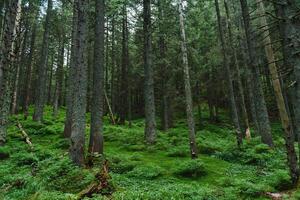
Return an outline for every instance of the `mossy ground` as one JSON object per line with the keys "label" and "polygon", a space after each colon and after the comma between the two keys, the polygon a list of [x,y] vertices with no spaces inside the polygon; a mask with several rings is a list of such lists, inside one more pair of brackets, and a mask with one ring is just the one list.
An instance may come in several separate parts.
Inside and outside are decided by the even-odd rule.
{"label": "mossy ground", "polygon": [[[198,161],[191,161],[189,157],[188,136],[185,120],[179,120],[175,123],[175,127],[166,132],[158,132],[157,144],[150,146],[146,146],[143,141],[143,120],[135,120],[131,128],[127,126],[110,125],[107,119],[105,123],[104,131],[105,139],[105,157],[109,160],[112,178],[111,182],[115,187],[115,192],[110,196],[95,195],[92,199],[151,199],[155,200],[174,199],[207,199],[211,200],[257,199],[267,199],[264,192],[275,192],[287,190],[290,186],[289,178],[285,159],[284,144],[282,139],[280,127],[277,123],[273,125],[276,148],[272,150],[261,144],[259,138],[254,137],[251,142],[246,143],[240,152],[236,147],[234,133],[224,114],[220,124],[210,124],[204,112],[202,124],[198,127],[197,138],[200,153]],[[38,200],[67,199],[76,199],[76,195],[93,181],[95,172],[99,171],[100,165],[96,163],[92,169],[81,169],[72,165],[68,157],[68,141],[62,137],[65,110],[61,109],[58,118],[54,119],[51,114],[51,109],[46,108],[44,124],[37,124],[30,119],[24,120],[22,115],[13,116],[8,127],[8,142],[6,146],[0,148],[0,153],[9,154],[9,156],[0,160],[0,199],[34,199]],[[23,141],[19,130],[16,126],[17,120],[21,123],[28,134],[31,138],[34,145],[34,150],[30,150],[29,146]],[[300,199],[300,192],[293,191],[292,195],[286,195],[286,199]],[[88,143],[89,124],[86,133]]]}

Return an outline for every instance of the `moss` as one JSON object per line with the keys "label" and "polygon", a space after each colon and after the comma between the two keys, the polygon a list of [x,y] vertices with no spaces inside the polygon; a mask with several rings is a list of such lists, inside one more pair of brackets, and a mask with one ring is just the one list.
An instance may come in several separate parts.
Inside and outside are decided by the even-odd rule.
{"label": "moss", "polygon": [[197,178],[203,176],[204,176],[208,173],[207,172],[204,166],[204,165],[201,161],[197,160],[191,160],[179,164],[177,168],[175,169],[174,174],[178,176],[186,177],[191,178]]}

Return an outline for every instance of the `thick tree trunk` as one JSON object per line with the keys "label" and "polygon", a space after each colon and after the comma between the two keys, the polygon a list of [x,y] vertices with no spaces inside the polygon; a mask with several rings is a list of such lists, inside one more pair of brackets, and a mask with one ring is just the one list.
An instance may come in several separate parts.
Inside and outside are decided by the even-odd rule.
{"label": "thick tree trunk", "polygon": [[271,147],[273,147],[273,141],[271,133],[271,129],[268,114],[265,100],[263,90],[261,85],[260,74],[258,66],[254,63],[256,59],[254,47],[255,47],[253,38],[251,36],[252,34],[250,22],[249,8],[248,7],[247,0],[240,0],[245,29],[247,44],[248,49],[249,63],[248,63],[251,68],[250,79],[251,80],[253,84],[253,88],[254,96],[256,100],[255,102],[256,114],[259,128],[259,132],[261,136],[262,140],[262,142],[270,146]]}
{"label": "thick tree trunk", "polygon": [[[298,137],[299,137],[300,125],[300,63],[300,55],[299,57],[300,43],[299,39],[300,37],[300,26],[299,7],[297,10],[297,4],[295,0],[287,0],[282,4],[276,4],[275,8],[277,9],[277,13],[282,20],[280,25],[282,40],[283,38],[283,50],[284,62],[287,67],[293,67],[293,77],[296,83],[293,86],[293,102],[295,122]],[[294,164],[297,162],[295,155],[293,158],[288,157],[288,160],[290,167],[292,179],[295,184],[297,184],[299,177],[299,167]],[[289,154],[296,154],[291,147],[293,144],[290,143],[290,140],[292,140],[291,135],[286,133],[285,137],[288,142],[286,140],[287,152]],[[290,132],[291,127],[283,127],[288,129]],[[285,120],[284,118],[280,120]]]}
{"label": "thick tree trunk", "polygon": [[89,152],[95,152],[103,154],[103,118],[104,82],[104,9],[104,0],[96,0],[96,17],[95,34],[94,51],[93,84],[92,102],[91,111],[91,125],[89,147]]}
{"label": "thick tree trunk", "polygon": [[216,11],[218,20],[218,25],[221,43],[222,47],[223,57],[223,62],[224,62],[227,79],[228,84],[228,88],[230,104],[232,116],[232,120],[233,120],[236,131],[237,137],[237,144],[239,148],[241,146],[243,141],[243,137],[240,126],[239,121],[239,117],[238,115],[236,102],[233,85],[232,78],[232,73],[230,69],[228,58],[228,56],[226,52],[227,47],[226,49],[225,39],[223,33],[223,31],[221,21],[221,17],[220,13],[219,4],[218,0],[215,0]]}
{"label": "thick tree trunk", "polygon": [[181,48],[182,54],[184,82],[185,93],[186,107],[187,120],[189,132],[189,136],[190,148],[191,158],[193,159],[197,158],[198,154],[197,149],[196,138],[195,129],[195,125],[193,113],[193,103],[191,90],[189,69],[187,52],[186,37],[185,30],[182,0],[178,0],[179,14],[180,25],[181,39]]}
{"label": "thick tree trunk", "polygon": [[45,23],[44,26],[44,30],[43,41],[41,51],[41,55],[39,64],[38,69],[38,77],[36,91],[35,96],[36,94],[35,101],[35,108],[33,118],[34,121],[41,122],[43,119],[43,112],[45,101],[46,82],[47,66],[47,62],[49,42],[49,32],[51,28],[51,22],[50,24],[52,9],[53,4],[52,0],[48,0],[48,5]]}
{"label": "thick tree trunk", "polygon": [[74,49],[76,51],[76,55],[74,58],[74,74],[71,87],[73,96],[72,100],[73,102],[72,109],[71,134],[70,141],[71,139],[71,146],[69,150],[70,156],[74,163],[80,166],[84,165],[85,134],[85,130],[86,122],[85,118],[86,112],[86,105],[87,83],[87,71],[86,54],[85,56],[86,48],[86,43],[87,21],[87,12],[88,2],[85,0],[79,0],[75,4],[75,8],[77,11],[77,23],[76,27]]}
{"label": "thick tree trunk", "polygon": [[21,13],[21,0],[10,0],[7,8],[8,10],[6,14],[5,23],[2,41],[2,45],[0,51],[1,51],[0,70],[0,146],[5,144],[6,140],[6,131],[7,133],[6,127],[10,110],[11,94],[11,83],[13,74],[12,73],[12,65],[14,61],[14,56],[12,56],[14,49],[14,40],[16,36],[16,28],[18,24],[19,17]]}
{"label": "thick tree trunk", "polygon": [[153,68],[152,63],[152,46],[151,42],[152,36],[151,38],[152,33],[151,24],[151,0],[143,0],[143,4],[144,12],[143,11],[144,19],[144,62],[145,84],[144,92],[145,104],[145,134],[146,142],[150,144],[154,143],[156,139],[156,130],[155,111],[154,88]]}

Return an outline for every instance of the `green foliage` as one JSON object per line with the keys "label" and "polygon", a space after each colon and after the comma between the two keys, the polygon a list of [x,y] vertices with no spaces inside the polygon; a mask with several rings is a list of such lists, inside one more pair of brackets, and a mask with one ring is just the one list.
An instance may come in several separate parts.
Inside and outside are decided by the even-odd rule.
{"label": "green foliage", "polygon": [[203,163],[200,160],[196,159],[197,160],[192,160],[181,163],[175,169],[174,174],[178,176],[186,177],[191,178],[196,178],[204,176],[208,173],[207,172],[205,168]]}
{"label": "green foliage", "polygon": [[[14,116],[14,121],[20,121],[24,128],[31,138],[34,145],[34,150],[30,150],[27,145],[22,139],[14,122],[8,128],[8,144],[4,147],[0,147],[0,152],[9,153],[9,157],[0,161],[0,199],[23,199],[75,199],[77,193],[87,187],[94,179],[104,158],[109,159],[109,170],[112,177],[110,184],[113,188],[102,192],[109,194],[114,191],[110,198],[117,199],[149,199],[158,200],[170,199],[221,200],[244,199],[264,199],[263,193],[285,190],[290,188],[290,182],[285,159],[284,144],[281,137],[275,137],[275,143],[279,148],[272,149],[260,143],[260,138],[254,138],[248,143],[244,144],[242,150],[236,149],[235,135],[228,124],[213,124],[203,121],[203,128],[197,132],[197,142],[200,153],[198,160],[189,160],[189,143],[185,120],[175,123],[175,127],[165,132],[158,132],[156,144],[148,146],[143,143],[144,125],[143,120],[133,121],[132,128],[124,126],[105,124],[104,130],[105,144],[105,156],[95,159],[93,169],[82,169],[73,165],[68,157],[67,150],[69,146],[69,140],[62,137],[64,112],[60,112],[57,120],[53,120],[51,109],[46,108],[45,119],[51,121],[41,124],[32,122],[31,118],[24,120]],[[90,199],[106,199],[100,194],[96,194]],[[295,193],[290,199],[296,199],[299,194]],[[88,131],[87,129],[86,141],[88,141]],[[275,131],[274,135],[281,135]]]}
{"label": "green foliage", "polygon": [[130,172],[128,174],[129,177],[132,177],[145,180],[145,179],[150,180],[156,179],[157,178],[161,176],[162,176],[163,172],[162,168],[159,167],[154,165],[148,165],[144,166],[140,166],[135,168]]}

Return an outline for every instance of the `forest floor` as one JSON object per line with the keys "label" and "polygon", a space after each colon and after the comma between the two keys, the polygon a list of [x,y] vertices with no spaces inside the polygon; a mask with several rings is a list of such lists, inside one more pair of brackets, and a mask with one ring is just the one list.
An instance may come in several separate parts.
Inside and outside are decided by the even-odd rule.
{"label": "forest floor", "polygon": [[[267,192],[280,192],[284,193],[283,199],[300,199],[300,191],[294,190],[286,193],[290,187],[289,176],[287,171],[282,133],[279,124],[273,124],[273,130],[276,148],[272,150],[261,143],[259,138],[255,137],[244,145],[241,151],[236,148],[234,131],[223,114],[221,118],[221,122],[217,124],[209,123],[208,116],[204,112],[202,125],[198,125],[197,142],[200,152],[199,159],[192,162],[189,156],[188,133],[184,119],[176,121],[175,126],[166,132],[158,132],[157,144],[148,147],[143,143],[144,139],[143,132],[143,120],[137,120],[133,121],[132,127],[112,125],[106,119],[104,128],[105,148],[105,158],[109,160],[111,178],[110,183],[112,190],[102,191],[106,195],[96,194],[91,199],[133,199],[150,200],[181,199],[209,200],[262,199],[268,199]],[[61,110],[58,118],[54,119],[51,114],[51,109],[47,108],[43,124],[34,123],[30,118],[24,120],[22,114],[11,117],[10,124],[8,128],[8,142],[6,146],[0,148],[0,199],[11,200],[27,199],[44,200],[76,199],[78,193],[89,186],[95,180],[95,175],[100,169],[101,158],[97,158],[93,169],[81,169],[73,165],[68,158],[69,141],[62,137],[64,122],[64,110]],[[33,151],[25,142],[16,123],[20,122],[30,138],[34,146]],[[88,142],[89,125],[87,125],[86,141]],[[8,158],[2,156],[8,154]]]}

